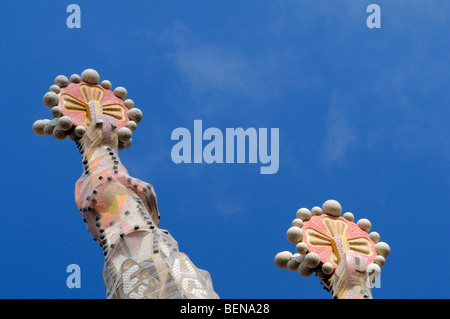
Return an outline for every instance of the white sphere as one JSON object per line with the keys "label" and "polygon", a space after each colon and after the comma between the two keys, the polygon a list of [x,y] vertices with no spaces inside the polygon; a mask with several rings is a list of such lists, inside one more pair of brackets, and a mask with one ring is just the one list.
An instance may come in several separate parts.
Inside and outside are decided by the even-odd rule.
{"label": "white sphere", "polygon": [[99,73],[95,70],[93,69],[87,69],[82,72],[81,77],[82,81],[83,81],[89,84],[98,84],[100,79]]}
{"label": "white sphere", "polygon": [[328,262],[327,262],[322,265],[322,271],[325,275],[329,275],[333,273],[335,269],[332,263]]}
{"label": "white sphere", "polygon": [[300,264],[298,268],[298,273],[303,277],[308,277],[312,275],[313,274],[313,270],[309,267],[307,266],[305,262],[304,262]]}
{"label": "white sphere", "polygon": [[45,134],[44,132],[44,128],[46,124],[43,120],[38,120],[34,122],[32,128],[34,133],[39,136],[43,136]]}
{"label": "white sphere", "polygon": [[110,81],[108,80],[104,80],[101,82],[101,86],[106,89],[109,90],[111,89],[112,85]]}
{"label": "white sphere", "polygon": [[306,263],[306,264],[309,268],[313,268],[317,267],[320,263],[320,258],[318,254],[313,252],[309,252],[305,257],[304,263]]}
{"label": "white sphere", "polygon": [[118,133],[118,137],[120,141],[125,142],[132,138],[132,132],[129,128],[125,127],[123,127],[119,129]]}
{"label": "white sphere", "polygon": [[306,208],[300,208],[296,213],[296,217],[301,219],[302,221],[306,221],[310,219],[311,217],[311,212]]}
{"label": "white sphere", "polygon": [[63,116],[59,118],[58,125],[59,128],[65,131],[69,130],[73,126],[73,122],[71,118],[68,116]]}
{"label": "white sphere", "polygon": [[343,214],[343,217],[347,220],[351,221],[352,223],[354,220],[354,216],[351,212],[347,212]]}
{"label": "white sphere", "polygon": [[44,134],[49,135],[53,135],[53,130],[58,124],[58,119],[54,119],[46,121],[46,124],[44,128]]}
{"label": "white sphere", "polygon": [[135,108],[130,109],[127,114],[128,114],[129,119],[134,121],[134,122],[138,123],[142,120],[143,116],[143,114],[141,110],[137,108],[133,107]]}
{"label": "white sphere", "polygon": [[123,142],[119,140],[119,142],[118,149],[120,150],[124,150],[129,148],[132,144],[132,139],[131,137],[128,141],[124,142]]}
{"label": "white sphere", "polygon": [[312,208],[311,211],[312,216],[320,215],[323,214],[322,208],[321,208],[317,206],[316,206]]}
{"label": "white sphere", "polygon": [[287,265],[287,269],[291,271],[297,271],[299,266],[300,265],[298,261],[292,259],[288,261]]}
{"label": "white sphere", "polygon": [[50,123],[47,123],[44,127],[43,131],[45,135],[49,135],[47,136],[53,135],[53,131],[55,127],[55,126]]}
{"label": "white sphere", "polygon": [[135,131],[137,127],[137,126],[136,122],[130,120],[130,121],[127,122],[126,126],[129,130],[130,128],[130,131]]}
{"label": "white sphere", "polygon": [[114,94],[118,97],[123,100],[126,99],[127,95],[127,90],[123,87],[119,87],[121,86],[114,88]]}
{"label": "white sphere", "polygon": [[296,227],[302,228],[304,224],[302,220],[299,218],[297,218],[293,220],[291,224]]}
{"label": "white sphere", "polygon": [[327,200],[322,206],[322,210],[325,214],[336,217],[340,216],[342,209],[340,203],[335,200],[330,199],[332,200]]}
{"label": "white sphere", "polygon": [[74,131],[73,131],[69,134],[67,134],[67,138],[68,137],[73,141],[75,142],[79,140],[79,137],[74,134]]}
{"label": "white sphere", "polygon": [[132,109],[133,108],[135,104],[133,100],[129,99],[128,99],[124,100],[124,102],[125,106],[129,109]]}
{"label": "white sphere", "polygon": [[275,257],[274,261],[276,266],[281,269],[283,269],[287,268],[287,264],[290,260],[292,255],[292,253],[288,251],[284,251],[279,253],[275,256]]}
{"label": "white sphere", "polygon": [[69,81],[67,77],[63,75],[60,75],[56,77],[54,81],[54,84],[60,87],[60,88],[65,87],[69,85]]}
{"label": "white sphere", "polygon": [[51,110],[51,115],[55,117],[56,118],[63,116],[63,112],[62,108],[58,106],[54,106]]}
{"label": "white sphere", "polygon": [[299,242],[296,246],[296,251],[300,254],[306,254],[308,252],[308,248],[307,244],[303,242]]}
{"label": "white sphere", "polygon": [[367,219],[363,218],[359,220],[358,220],[357,224],[360,228],[366,232],[369,232],[372,226],[371,222]]}
{"label": "white sphere", "polygon": [[50,108],[54,107],[54,106],[58,105],[59,101],[59,95],[54,92],[47,92],[43,97],[43,101],[44,105]]}
{"label": "white sphere", "polygon": [[53,135],[56,139],[61,140],[65,138],[67,134],[66,133],[66,132],[59,127],[55,127],[53,130]]}
{"label": "white sphere", "polygon": [[286,238],[287,236],[288,241],[295,244],[300,242],[303,238],[303,230],[297,227],[292,227],[288,229],[286,233]]}
{"label": "white sphere", "polygon": [[377,255],[374,260],[374,263],[380,266],[380,267],[384,266],[384,265],[386,261],[384,257],[380,255]]}
{"label": "white sphere", "polygon": [[61,90],[59,86],[54,84],[55,85],[51,85],[49,89],[50,92],[55,92],[53,93],[59,94]]}
{"label": "white sphere", "polygon": [[78,137],[80,137],[80,138],[85,134],[86,130],[83,126],[79,125],[80,126],[76,126],[74,130],[74,134]]}
{"label": "white sphere", "polygon": [[80,75],[76,74],[72,74],[70,77],[70,82],[73,83],[79,83],[81,82],[81,78]]}
{"label": "white sphere", "polygon": [[386,258],[389,256],[390,252],[390,248],[388,244],[384,242],[379,242],[375,244],[375,249],[378,255],[380,255]]}
{"label": "white sphere", "polygon": [[380,234],[377,232],[374,231],[369,234],[369,235],[372,240],[376,243],[378,243],[380,239]]}

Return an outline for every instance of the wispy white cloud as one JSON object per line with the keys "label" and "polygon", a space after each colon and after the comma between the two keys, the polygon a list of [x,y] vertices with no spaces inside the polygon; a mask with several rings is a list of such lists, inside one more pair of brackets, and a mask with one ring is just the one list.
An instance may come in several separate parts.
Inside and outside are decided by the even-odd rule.
{"label": "wispy white cloud", "polygon": [[203,41],[196,35],[192,33],[190,29],[180,22],[176,22],[172,27],[165,29],[158,34],[151,36],[168,46],[166,57],[172,61],[175,68],[179,73],[182,79],[186,81],[189,85],[191,90],[198,94],[203,94],[213,92],[217,93],[240,94],[248,97],[253,96],[261,92],[256,88],[262,85],[262,79],[259,75],[258,66],[245,54],[239,48],[221,43],[212,43],[207,41]]}
{"label": "wispy white cloud", "polygon": [[352,123],[349,119],[349,114],[345,104],[339,98],[335,92],[332,97],[330,103],[330,107],[325,117],[325,123],[326,127],[325,132],[325,137],[321,157],[328,163],[335,163],[345,158],[346,154],[352,146],[358,143],[357,135]]}
{"label": "wispy white cloud", "polygon": [[[308,94],[308,88],[324,87],[324,94],[330,94],[330,105],[321,118],[326,124],[320,153],[330,164],[342,161],[351,151],[359,148],[376,150],[381,147],[408,151],[435,150],[450,157],[450,150],[446,141],[450,128],[445,122],[450,112],[439,101],[434,105],[426,105],[416,99],[418,92],[421,98],[438,92],[441,97],[449,96],[441,91],[449,86],[442,83],[448,72],[448,64],[442,56],[436,56],[437,43],[429,37],[437,32],[442,35],[441,27],[445,26],[448,20],[445,14],[450,8],[450,2],[431,1],[425,7],[416,1],[381,2],[383,36],[374,42],[374,51],[382,53],[390,62],[382,58],[363,61],[372,65],[369,73],[362,64],[357,74],[367,74],[367,81],[347,80],[347,85],[332,81],[346,71],[345,64],[357,65],[362,61],[357,47],[353,47],[347,52],[345,48],[353,38],[363,39],[361,33],[367,32],[365,4],[346,0],[338,3],[319,2],[306,4],[298,1],[282,1],[273,4],[273,14],[266,22],[267,39],[275,38],[282,43],[278,49],[274,46],[267,46],[257,53],[230,44],[205,40],[181,22],[175,23],[170,27],[151,35],[153,39],[165,44],[166,56],[193,96],[211,96],[195,104],[204,108],[201,114],[207,114],[208,110],[217,111],[221,98],[231,96],[241,98],[246,97],[258,102],[263,101],[268,95],[269,90],[275,97],[277,88],[282,93],[291,90],[303,95]],[[334,25],[345,31],[336,37],[331,37],[319,43],[322,48],[308,47],[306,42],[316,26],[324,29],[327,36]],[[392,52],[392,57],[386,53],[400,46],[404,52]],[[249,103],[248,108],[257,107],[259,103]],[[345,63],[336,56],[336,52],[341,54]],[[417,23],[422,24],[420,28],[414,27]],[[396,45],[399,41],[406,41],[401,45]],[[370,47],[370,41],[363,44]],[[354,52],[354,59],[348,52]]]}
{"label": "wispy white cloud", "polygon": [[[450,86],[448,79],[450,62],[446,51],[449,41],[445,36],[449,21],[446,14],[450,9],[450,1],[430,1],[425,4],[420,1],[403,1],[387,2],[381,1],[382,23],[381,38],[373,37],[373,51],[381,53],[379,57],[367,62],[371,63],[372,71],[366,72],[363,64],[360,69],[367,74],[367,81],[351,81],[351,87],[343,88],[341,82],[330,88],[329,92],[334,92],[325,120],[327,124],[323,146],[323,155],[332,163],[344,159],[350,150],[358,148],[372,151],[385,150],[408,153],[433,152],[450,159],[450,144],[448,140],[450,133],[450,127],[447,123],[450,116],[448,105]],[[287,22],[294,23],[293,15],[311,20],[307,24],[313,24],[319,17],[305,17],[305,12],[321,11],[320,18],[347,31],[329,41],[329,46],[343,52],[340,48],[345,48],[353,36],[366,31],[365,24],[366,13],[365,8],[369,3],[356,3],[350,0],[328,5],[326,9],[319,3],[307,5],[299,11],[299,7],[290,11]],[[334,65],[330,63],[330,77],[333,77]],[[361,28],[353,28],[356,22],[361,22]],[[362,58],[355,55],[355,62]],[[371,46],[370,42],[364,42],[365,46]],[[289,5],[295,6],[292,1],[288,1]],[[334,62],[330,58],[327,63]],[[350,95],[351,99],[343,98]]]}
{"label": "wispy white cloud", "polygon": [[217,44],[206,44],[188,49],[180,50],[174,56],[176,65],[181,73],[189,82],[194,89],[200,92],[205,92],[211,90],[215,90],[225,92],[244,92],[253,91],[253,84],[257,81],[252,67],[243,54],[239,50]]}

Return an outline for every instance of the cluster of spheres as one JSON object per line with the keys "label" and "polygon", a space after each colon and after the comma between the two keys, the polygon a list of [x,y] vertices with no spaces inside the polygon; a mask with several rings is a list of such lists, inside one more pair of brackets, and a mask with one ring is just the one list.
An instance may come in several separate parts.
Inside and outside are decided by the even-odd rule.
{"label": "cluster of spheres", "polygon": [[[68,78],[64,75],[60,75],[55,78],[54,84],[50,86],[49,91],[43,97],[43,101],[44,105],[51,109],[51,115],[55,118],[38,120],[34,122],[32,128],[34,133],[39,136],[48,135],[53,135],[56,139],[61,140],[67,137],[74,141],[80,140],[86,131],[85,125],[75,125],[72,118],[64,114],[64,107],[61,100],[61,89],[68,87],[71,84],[80,84],[84,83],[93,86],[100,86],[106,90],[110,90],[112,86],[111,81],[103,80],[100,84],[100,77],[98,72],[93,69],[86,69],[80,75],[74,74]],[[142,111],[134,106],[134,101],[127,98],[127,91],[124,87],[118,86],[113,91],[114,95],[123,102],[126,108],[127,121],[125,126],[118,129],[117,133],[119,141],[119,149],[125,149],[131,146],[132,140],[132,132],[137,129],[137,124],[142,121],[143,115]]]}
{"label": "cluster of spheres", "polygon": [[[341,216],[342,209],[340,203],[335,200],[328,200],[320,207],[316,206],[311,209],[303,208],[299,209],[296,213],[296,217],[292,222],[292,226],[287,230],[286,235],[289,242],[296,245],[296,253],[293,254],[287,250],[276,254],[274,261],[276,266],[281,269],[287,269],[291,271],[297,271],[303,277],[308,277],[315,273],[322,283],[326,282],[333,274],[337,266],[330,262],[322,260],[318,253],[309,251],[308,244],[304,242],[304,224],[314,216],[319,216],[325,214],[330,217],[336,219],[343,218],[350,222],[354,222],[354,215],[348,211]],[[379,277],[381,271],[381,267],[385,264],[386,258],[390,253],[390,248],[388,244],[380,241],[380,234],[374,231],[370,232],[372,227],[371,223],[368,219],[362,218],[356,222],[357,226],[369,235],[375,246],[376,255],[373,261],[368,265],[367,272],[373,278]]]}

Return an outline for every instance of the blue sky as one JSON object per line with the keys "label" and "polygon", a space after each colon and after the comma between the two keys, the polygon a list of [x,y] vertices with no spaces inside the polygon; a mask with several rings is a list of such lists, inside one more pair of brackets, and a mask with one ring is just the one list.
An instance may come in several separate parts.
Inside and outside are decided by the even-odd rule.
{"label": "blue sky", "polygon": [[[331,197],[339,201],[345,211],[352,211],[357,219],[366,217],[392,250],[381,276],[381,288],[373,288],[373,298],[449,298],[447,273],[450,262],[448,250],[450,148],[449,1],[418,1],[136,1],[77,1],[9,1],[0,4],[1,75],[0,88],[3,98],[1,177],[1,228],[0,298],[105,298],[102,252],[85,228],[74,201],[74,185],[83,170],[74,142],[34,135],[30,127],[35,120],[50,117],[49,109],[42,104],[42,97],[57,75],[80,74],[85,68],[94,68],[114,85],[127,87],[128,95],[144,113],[144,119],[133,136],[132,148],[120,152],[121,159],[131,175],[153,184],[158,197],[162,228],[168,229],[197,267],[210,271],[216,292],[223,298],[330,298],[315,277],[303,278],[296,273],[276,268],[272,260],[277,252],[296,249],[284,237],[298,208],[318,206]],[[280,170],[274,175],[259,175],[260,164],[173,164],[170,155],[175,142],[169,139],[174,128],[185,127],[193,132],[194,119],[202,119],[204,128],[280,128]],[[81,269],[81,289],[71,289],[66,287],[66,266],[77,263]],[[381,6],[381,29],[368,29],[366,7],[372,2]],[[68,29],[66,7],[73,2],[81,7],[81,29]]]}

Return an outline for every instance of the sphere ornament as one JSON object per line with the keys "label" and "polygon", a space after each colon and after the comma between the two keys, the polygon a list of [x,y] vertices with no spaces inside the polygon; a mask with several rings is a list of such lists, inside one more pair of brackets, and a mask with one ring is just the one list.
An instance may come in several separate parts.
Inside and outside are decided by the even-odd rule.
{"label": "sphere ornament", "polygon": [[278,253],[275,257],[274,261],[276,266],[281,269],[287,268],[287,265],[288,263],[291,259],[292,253],[288,251],[285,251]]}
{"label": "sphere ornament", "polygon": [[302,220],[302,221],[306,221],[310,219],[312,215],[310,210],[306,208],[301,208],[297,211],[296,216],[296,217]]}
{"label": "sphere ornament", "polygon": [[375,258],[374,263],[380,266],[380,267],[384,266],[385,262],[386,262],[385,258],[381,255],[377,255]]}
{"label": "sphere ornament", "polygon": [[311,209],[311,213],[313,216],[318,215],[324,214],[323,213],[323,212],[322,208],[321,208],[317,206],[316,206]]}
{"label": "sphere ornament", "polygon": [[127,121],[126,127],[131,131],[135,131],[137,128],[137,123],[133,121],[129,121],[128,123]]}
{"label": "sphere ornament", "polygon": [[343,217],[348,220],[350,221],[354,221],[354,216],[351,212],[347,212],[343,214]]}
{"label": "sphere ornament", "polygon": [[372,231],[374,232],[369,233],[369,235],[374,242],[377,243],[380,241],[380,234],[378,232]]}
{"label": "sphere ornament", "polygon": [[334,267],[331,263],[327,262],[322,265],[322,271],[325,275],[329,275],[333,273],[334,271]]}
{"label": "sphere ornament", "polygon": [[141,122],[143,118],[143,114],[141,110],[137,108],[134,107],[128,111],[128,115],[130,119],[137,123],[139,123]]}
{"label": "sphere ornament", "polygon": [[372,226],[370,221],[367,219],[363,218],[359,220],[358,219],[357,225],[363,230],[367,232],[370,232]]}
{"label": "sphere ornament", "polygon": [[294,259],[292,259],[288,261],[287,265],[287,269],[289,269],[291,271],[297,271],[300,264],[299,262]]}
{"label": "sphere ornament", "polygon": [[120,141],[125,142],[131,139],[132,135],[132,131],[127,127],[123,127],[118,130],[118,137]]}
{"label": "sphere ornament", "polygon": [[320,258],[318,254],[313,252],[309,252],[305,257],[305,259],[304,261],[309,268],[313,268],[317,267],[320,263],[321,262]]}
{"label": "sphere ornament", "polygon": [[64,139],[67,135],[67,133],[62,129],[58,126],[53,129],[53,135],[56,139],[60,140]]}
{"label": "sphere ornament", "polygon": [[64,131],[66,131],[70,129],[72,127],[73,123],[72,119],[68,116],[61,116],[59,119],[58,123],[58,127]]}
{"label": "sphere ornament", "polygon": [[69,84],[69,79],[67,77],[63,75],[60,75],[56,77],[54,81],[54,84],[60,87],[60,88],[65,87]]}
{"label": "sphere ornament", "polygon": [[303,227],[304,223],[301,219],[297,218],[296,218],[292,221],[291,225],[292,223],[292,226],[295,226],[301,228]]}
{"label": "sphere ornament", "polygon": [[314,270],[312,268],[308,267],[306,263],[304,262],[300,264],[298,268],[298,273],[299,271],[300,276],[305,277],[310,277],[314,272]]}
{"label": "sphere ornament", "polygon": [[80,75],[76,74],[72,74],[69,79],[71,83],[80,83],[82,81]]}
{"label": "sphere ornament", "polygon": [[81,74],[81,80],[86,83],[95,85],[99,83],[100,76],[99,75],[97,71],[93,69],[85,69]]}
{"label": "sphere ornament", "polygon": [[58,94],[52,91],[49,91],[44,95],[43,100],[44,105],[50,108],[54,107],[54,106],[58,105],[59,101],[59,97]]}
{"label": "sphere ornament", "polygon": [[130,109],[132,109],[134,106],[135,105],[133,100],[129,99],[125,99],[124,102],[125,105]]}
{"label": "sphere ornament", "polygon": [[126,99],[127,95],[128,94],[126,89],[123,87],[118,87],[114,89],[114,94],[121,99],[124,100]]}
{"label": "sphere ornament", "polygon": [[63,116],[63,112],[61,107],[57,106],[54,106],[51,110],[51,115],[54,117],[59,117]]}
{"label": "sphere ornament", "polygon": [[57,94],[61,93],[60,92],[60,88],[59,86],[54,84],[55,85],[51,85],[49,88],[49,91],[53,92]]}
{"label": "sphere ornament", "polygon": [[322,206],[322,210],[325,214],[336,217],[340,216],[342,209],[340,203],[335,200],[329,199],[331,200],[327,200]]}
{"label": "sphere ornament", "polygon": [[389,256],[390,252],[390,247],[387,243],[383,242],[378,242],[375,246],[375,247],[377,254],[382,256],[385,258],[387,258]]}
{"label": "sphere ornament", "polygon": [[78,137],[80,138],[85,134],[86,130],[87,129],[83,126],[76,126],[74,130],[74,134]]}
{"label": "sphere ornament", "polygon": [[296,246],[296,251],[301,254],[306,254],[308,252],[308,248],[307,244],[303,242],[299,242]]}
{"label": "sphere ornament", "polygon": [[108,90],[111,89],[112,85],[110,81],[108,80],[104,80],[101,82],[101,86],[106,89]]}
{"label": "sphere ornament", "polygon": [[303,233],[301,228],[294,226],[290,228],[289,228],[286,234],[288,241],[292,243],[298,243],[302,240],[303,236]]}
{"label": "sphere ornament", "polygon": [[44,132],[44,128],[46,124],[47,123],[43,120],[39,120],[35,121],[32,128],[34,133],[39,136],[43,136],[45,134]]}

